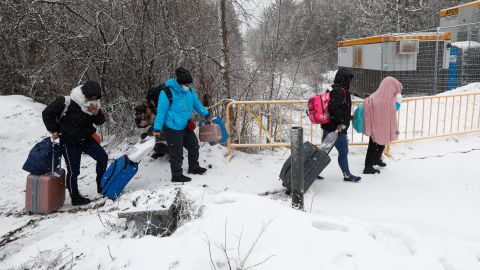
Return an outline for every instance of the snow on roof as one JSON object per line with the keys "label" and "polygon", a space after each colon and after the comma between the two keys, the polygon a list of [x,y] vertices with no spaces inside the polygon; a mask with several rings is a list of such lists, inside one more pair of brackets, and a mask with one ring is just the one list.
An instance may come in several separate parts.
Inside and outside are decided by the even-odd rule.
{"label": "snow on roof", "polygon": [[480,48],[480,44],[479,42],[471,41],[464,41],[460,42],[454,42],[452,43],[452,47],[460,48],[464,50],[466,49],[475,48]]}

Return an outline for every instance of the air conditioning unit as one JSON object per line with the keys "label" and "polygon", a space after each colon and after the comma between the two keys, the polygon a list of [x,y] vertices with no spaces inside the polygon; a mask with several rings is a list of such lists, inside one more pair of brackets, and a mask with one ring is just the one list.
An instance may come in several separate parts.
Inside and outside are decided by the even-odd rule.
{"label": "air conditioning unit", "polygon": [[419,45],[418,40],[402,40],[398,42],[397,43],[397,54],[405,55],[413,54],[417,54],[419,50]]}

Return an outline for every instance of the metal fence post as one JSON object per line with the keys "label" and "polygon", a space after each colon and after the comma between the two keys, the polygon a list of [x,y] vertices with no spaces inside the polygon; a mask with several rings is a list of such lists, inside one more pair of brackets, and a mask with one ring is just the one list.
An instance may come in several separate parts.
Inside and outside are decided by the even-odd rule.
{"label": "metal fence post", "polygon": [[304,200],[303,196],[304,188],[304,171],[303,148],[303,127],[291,127],[291,185],[292,207],[300,210],[304,210]]}
{"label": "metal fence post", "polygon": [[[438,74],[438,69],[439,69],[438,65],[439,59],[438,60],[438,55],[439,47],[438,49],[439,43],[440,27],[437,27],[436,32],[436,36],[435,51],[435,55],[434,60],[435,58],[434,69],[434,94],[437,94]],[[444,43],[446,42],[445,40]],[[445,47],[445,44],[444,45]]]}

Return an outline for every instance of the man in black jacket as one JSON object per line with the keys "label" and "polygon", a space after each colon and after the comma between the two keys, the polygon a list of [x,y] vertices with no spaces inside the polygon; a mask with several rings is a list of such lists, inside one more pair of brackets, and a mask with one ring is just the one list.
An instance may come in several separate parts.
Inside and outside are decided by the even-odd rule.
{"label": "man in black jacket", "polygon": [[97,140],[96,129],[93,125],[102,125],[105,121],[105,117],[100,108],[101,88],[97,82],[89,81],[84,84],[73,89],[68,97],[59,96],[51,103],[46,107],[42,113],[43,120],[48,131],[51,132],[54,139],[60,138],[60,141],[68,172],[67,173],[66,183],[72,200],[72,205],[82,205],[90,203],[90,199],[82,196],[78,189],[77,178],[80,172],[81,155],[84,153],[92,157],[97,162],[96,169],[97,192],[101,193],[100,181],[106,169],[108,161],[108,156]]}
{"label": "man in black jacket", "polygon": [[349,170],[348,159],[348,144],[347,131],[350,125],[351,117],[351,107],[352,103],[351,99],[351,95],[349,91],[350,85],[353,75],[350,70],[341,67],[336,74],[330,95],[330,101],[328,106],[330,117],[330,121],[326,124],[322,124],[323,134],[323,139],[330,132],[336,131],[340,132],[335,146],[339,154],[338,158],[338,162],[343,174],[345,181],[357,182],[362,178],[357,176],[352,175]]}

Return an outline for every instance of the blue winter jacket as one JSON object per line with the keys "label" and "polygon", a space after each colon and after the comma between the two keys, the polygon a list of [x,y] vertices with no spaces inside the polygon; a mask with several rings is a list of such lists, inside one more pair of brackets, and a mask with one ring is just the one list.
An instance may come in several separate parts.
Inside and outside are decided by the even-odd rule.
{"label": "blue winter jacket", "polygon": [[192,109],[193,109],[202,116],[205,117],[208,115],[208,111],[200,102],[194,88],[192,87],[188,90],[184,90],[180,84],[178,83],[176,79],[170,79],[164,85],[169,88],[172,94],[172,102],[170,103],[166,95],[165,91],[161,91],[159,96],[157,108],[157,113],[155,118],[153,130],[158,133],[163,130],[164,125],[173,130],[184,130],[187,126],[188,120],[192,119]]}

